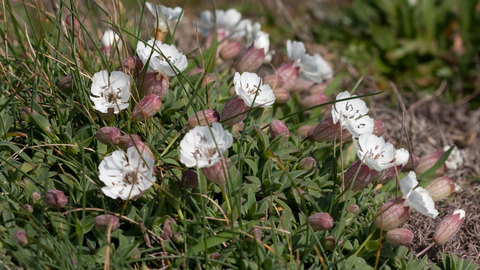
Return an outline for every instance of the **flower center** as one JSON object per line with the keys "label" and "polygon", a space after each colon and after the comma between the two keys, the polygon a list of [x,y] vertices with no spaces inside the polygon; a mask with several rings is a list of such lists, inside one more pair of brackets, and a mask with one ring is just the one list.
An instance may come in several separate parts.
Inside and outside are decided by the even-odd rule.
{"label": "flower center", "polygon": [[251,98],[255,98],[254,97],[262,92],[260,88],[257,85],[253,84],[251,88],[249,85],[249,83],[247,83],[246,86],[245,91],[249,94]]}
{"label": "flower center", "polygon": [[106,85],[101,88],[103,91],[100,95],[109,103],[115,103],[115,100],[118,100],[122,93],[122,92],[121,88],[117,88],[116,90],[107,85]]}
{"label": "flower center", "polygon": [[192,152],[193,155],[195,159],[205,159],[209,160],[209,165],[210,163],[212,158],[217,157],[218,155],[217,149],[215,145],[208,144],[208,140],[204,137],[203,136],[200,140],[200,141],[196,147],[194,152]]}
{"label": "flower center", "polygon": [[127,187],[127,185],[137,185],[138,183],[138,174],[136,169],[132,166],[128,164],[127,164],[124,170],[123,178],[122,179],[124,187]]}

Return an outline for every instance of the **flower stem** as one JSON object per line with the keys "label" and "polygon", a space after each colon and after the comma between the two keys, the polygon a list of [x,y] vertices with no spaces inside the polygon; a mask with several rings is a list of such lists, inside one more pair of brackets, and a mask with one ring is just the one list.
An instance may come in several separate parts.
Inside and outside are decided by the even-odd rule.
{"label": "flower stem", "polygon": [[180,219],[183,221],[184,219],[183,213],[179,207],[177,210],[177,214],[178,213]]}
{"label": "flower stem", "polygon": [[359,252],[363,249],[366,244],[371,238],[375,232],[377,228],[375,227],[362,244],[357,250],[354,254],[354,255],[358,255]]}
{"label": "flower stem", "polygon": [[231,207],[227,194],[226,190],[225,183],[224,183],[220,186],[226,202],[227,206],[228,213],[232,213]]}
{"label": "flower stem", "polygon": [[420,256],[431,248],[435,243],[432,243],[423,250],[417,254],[415,255],[418,257]]}

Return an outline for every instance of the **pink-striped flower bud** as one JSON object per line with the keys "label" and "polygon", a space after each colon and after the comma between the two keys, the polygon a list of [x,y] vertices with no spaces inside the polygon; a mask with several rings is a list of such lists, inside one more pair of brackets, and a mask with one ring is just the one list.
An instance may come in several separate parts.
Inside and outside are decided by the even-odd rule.
{"label": "pink-striped flower bud", "polygon": [[366,187],[371,183],[378,180],[382,172],[374,169],[370,169],[368,165],[362,163],[360,159],[358,159],[350,165],[346,172],[344,176],[345,177],[344,182],[345,190],[349,190],[351,186],[352,191],[360,190]]}
{"label": "pink-striped flower bud", "polygon": [[[439,150],[437,151],[436,151],[424,154],[420,157],[420,160],[418,165],[416,169],[417,174],[422,174],[426,172],[438,162],[444,153],[443,151]],[[445,164],[442,164],[440,168],[435,172],[435,175],[440,175],[446,172],[446,168]]]}
{"label": "pink-striped flower bud", "polygon": [[81,29],[80,23],[79,22],[75,17],[70,14],[65,19],[65,23],[68,29],[70,34],[75,37],[78,37],[80,33]]}
{"label": "pink-striped flower bud", "polygon": [[239,42],[235,41],[234,42],[230,42],[227,46],[223,47],[220,52],[220,57],[224,60],[226,60],[234,58],[242,51],[242,46]]}
{"label": "pink-striped flower bud", "polygon": [[[406,172],[415,171],[415,168],[418,166],[420,159],[417,154],[411,153],[411,155],[409,155],[409,159],[407,163],[406,163],[402,169],[402,172]],[[412,156],[413,158],[413,164],[412,161]]]}
{"label": "pink-striped flower bud", "polygon": [[168,93],[169,87],[169,77],[161,74],[157,72],[152,73],[150,72],[151,73],[146,73],[142,78],[144,79],[138,83],[142,88],[142,92],[143,96],[146,96],[152,94],[157,95],[162,100],[165,98]]}
{"label": "pink-striped flower bud", "polygon": [[205,167],[200,169],[206,178],[207,179],[214,182],[220,186],[223,186],[226,181],[228,174],[227,159],[224,158],[226,157],[222,157],[217,163],[210,167]]}
{"label": "pink-striped flower bud", "polygon": [[290,133],[286,125],[282,121],[278,120],[272,120],[269,127],[269,132],[272,137],[275,138],[285,133],[285,137],[289,137],[290,135]]}
{"label": "pink-striped flower bud", "polygon": [[396,166],[396,170],[395,171],[395,167],[391,167],[385,170],[384,171],[382,175],[378,181],[378,184],[382,184],[387,182],[396,177],[396,173],[400,173],[402,171],[403,167],[403,165],[400,165]]}
{"label": "pink-striped flower bud", "polygon": [[185,185],[185,187],[190,188],[197,188],[199,184],[198,177],[197,173],[195,171],[191,170],[187,170],[182,173],[182,180]]}
{"label": "pink-striped flower bud", "polygon": [[433,239],[436,245],[442,245],[449,241],[460,229],[464,222],[465,218],[465,210],[459,209],[450,214],[445,217],[437,227],[434,233]]}
{"label": "pink-striped flower bud", "polygon": [[308,133],[311,129],[315,128],[315,125],[304,125],[306,126],[302,126],[297,129],[297,135],[301,137],[302,138],[306,138],[308,137]]}
{"label": "pink-striped flower bud", "polygon": [[316,160],[312,157],[306,157],[299,162],[298,167],[299,169],[304,170],[309,170],[313,167],[316,166]]}
{"label": "pink-striped flower bud", "polygon": [[278,104],[284,104],[290,99],[290,95],[289,91],[284,88],[278,88],[278,87],[272,90],[274,95],[275,95],[275,103]]}
{"label": "pink-striped flower bud", "polygon": [[201,87],[205,87],[206,85],[210,85],[210,83],[215,82],[217,80],[217,76],[213,73],[207,73],[202,80],[201,85]]}
{"label": "pink-striped flower bud", "polygon": [[320,143],[323,142],[333,141],[337,136],[337,141],[341,140],[339,139],[341,134],[343,142],[351,140],[351,136],[350,132],[346,129],[341,130],[340,121],[335,124],[333,120],[332,116],[329,116],[318,124],[318,125],[308,131],[308,137],[311,141],[315,141]]}
{"label": "pink-striped flower bud", "polygon": [[48,190],[46,194],[45,193],[44,201],[46,205],[50,208],[58,210],[62,209],[67,203],[69,201],[63,191],[55,189],[51,189],[53,190]]}
{"label": "pink-striped flower bud", "polygon": [[282,88],[284,83],[282,77],[279,76],[281,75],[275,74],[271,75],[269,75],[265,77],[264,76],[263,84],[267,84],[274,90],[277,88]]}
{"label": "pink-striped flower bud", "polygon": [[242,131],[243,131],[245,124],[243,121],[240,122],[232,126],[232,134],[239,134],[241,130]]}
{"label": "pink-striped flower bud", "polygon": [[122,71],[126,74],[131,75],[135,78],[138,78],[142,70],[144,65],[142,61],[138,57],[134,56],[132,56],[123,60],[122,64],[123,65],[119,67],[118,66],[117,71]]}
{"label": "pink-striped flower bud", "polygon": [[308,221],[310,225],[314,231],[323,231],[331,229],[333,226],[334,221],[332,217],[327,213],[325,212],[321,212],[323,213],[316,213],[308,217]]}
{"label": "pink-striped flower bud", "polygon": [[115,127],[101,127],[96,133],[96,137],[98,141],[106,145],[111,146],[116,145],[119,143],[122,136],[121,134],[121,130]]}
{"label": "pink-striped flower bud", "polygon": [[386,241],[392,245],[395,246],[407,246],[409,245],[413,242],[414,236],[413,232],[411,230],[404,228],[397,228],[395,229],[389,230],[386,234]]}
{"label": "pink-striped flower bud", "polygon": [[373,134],[379,137],[383,135],[385,132],[386,131],[385,128],[383,121],[379,120],[374,120],[374,128],[372,134]]}
{"label": "pink-striped flower bud", "polygon": [[220,115],[217,110],[213,109],[205,109],[207,110],[200,111],[190,116],[187,122],[188,129],[192,129],[197,126],[204,126],[211,125],[215,122],[219,122],[220,120]]}
{"label": "pink-striped flower bud", "polygon": [[324,245],[324,249],[327,250],[334,250],[336,245],[341,245],[343,242],[340,238],[336,243],[334,238],[331,234],[330,236],[327,236],[324,241],[325,241]]}
{"label": "pink-striped flower bud", "polygon": [[404,223],[409,216],[410,212],[409,207],[403,206],[405,200],[400,198],[396,198],[389,201],[380,207],[378,214],[377,212],[378,217],[374,220],[374,224],[379,228],[385,231],[388,231],[398,227]]}
{"label": "pink-striped flower bud", "polygon": [[[220,50],[229,44],[229,40],[227,39],[227,35],[225,31],[217,31],[217,40],[218,44],[217,49],[217,55]],[[214,30],[212,30],[206,40],[205,46],[208,50],[209,49],[213,40],[214,32]]]}
{"label": "pink-striped flower bud", "polygon": [[68,75],[64,77],[57,83],[57,86],[62,93],[67,94],[67,95],[72,93],[73,92],[74,84],[72,80],[72,76],[70,75]]}
{"label": "pink-striped flower bud", "polygon": [[432,198],[434,202],[435,202],[442,199],[447,198],[452,194],[455,188],[455,185],[453,181],[450,177],[445,176],[437,178],[428,185],[425,188],[425,190],[429,191],[429,194]]}
{"label": "pink-striped flower bud", "polygon": [[240,54],[236,64],[236,71],[240,73],[240,74],[244,72],[255,72],[257,68],[258,68],[263,64],[265,57],[265,50],[262,48],[257,49],[252,44],[250,47]]}
{"label": "pink-striped flower bud", "polygon": [[309,90],[310,94],[312,95],[321,93],[325,93],[325,91],[328,87],[329,84],[325,82],[324,82],[313,85]]}
{"label": "pink-striped flower bud", "polygon": [[24,206],[21,210],[21,212],[28,213],[33,213],[34,209],[32,205],[28,204],[24,204]]}
{"label": "pink-striped flower bud", "polygon": [[141,140],[137,135],[133,134],[126,134],[121,137],[119,142],[118,145],[121,149],[126,150],[129,144],[133,141],[137,141],[141,142]]}
{"label": "pink-striped flower bud", "polygon": [[298,82],[290,89],[288,90],[291,92],[298,92],[302,91],[307,90],[313,86],[314,84],[314,82],[308,81],[298,80]]}
{"label": "pink-striped flower bud", "polygon": [[356,204],[351,204],[347,206],[346,209],[347,212],[352,214],[356,214],[359,210],[359,206]]}
{"label": "pink-striped flower bud", "polygon": [[28,244],[28,240],[26,232],[22,229],[18,229],[13,235],[14,240],[21,246],[23,247],[27,245]]}
{"label": "pink-striped flower bud", "polygon": [[96,217],[95,216],[94,225],[97,231],[104,233],[108,231],[109,226],[111,226],[111,232],[115,231],[116,230],[120,227],[120,223],[118,217],[108,214],[101,214]]}
{"label": "pink-striped flower bud", "polygon": [[322,104],[327,102],[328,101],[328,97],[324,94],[322,93],[318,93],[320,94],[316,94],[308,96],[305,98],[301,100],[301,106],[304,110],[305,109]]}
{"label": "pink-striped flower bud", "polygon": [[221,121],[224,126],[232,126],[244,120],[250,107],[245,106],[245,103],[238,95],[227,102],[224,107],[221,114]]}
{"label": "pink-striped flower bud", "polygon": [[298,78],[299,74],[299,69],[298,67],[294,67],[294,63],[292,62],[288,62],[279,67],[279,68],[276,72],[276,74],[280,76],[282,78],[283,82],[283,87],[287,90],[289,90],[298,83],[299,79]]}
{"label": "pink-striped flower bud", "polygon": [[144,121],[147,119],[152,117],[160,110],[162,102],[160,97],[154,94],[151,94],[141,99],[139,103],[137,103],[132,112],[131,118],[135,121]]}

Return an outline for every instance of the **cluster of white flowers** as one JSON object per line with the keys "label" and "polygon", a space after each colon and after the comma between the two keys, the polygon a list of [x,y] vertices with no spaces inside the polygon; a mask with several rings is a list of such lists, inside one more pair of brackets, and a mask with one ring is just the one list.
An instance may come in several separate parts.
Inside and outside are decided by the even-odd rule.
{"label": "cluster of white flowers", "polygon": [[157,23],[157,28],[163,32],[167,32],[168,28],[171,23],[176,23],[182,19],[183,17],[183,9],[180,7],[170,8],[159,4],[157,5],[152,4],[154,3],[146,2],[145,4],[148,10],[156,17]]}
{"label": "cluster of white flowers", "polygon": [[174,45],[165,44],[160,41],[154,39],[150,39],[146,44],[141,41],[138,42],[136,51],[138,56],[144,64],[148,64],[148,68],[150,72],[157,72],[163,75],[168,76],[174,76],[180,72],[184,71],[188,65],[187,61],[186,56],[179,52]]}
{"label": "cluster of white flowers", "polygon": [[275,52],[270,50],[269,34],[263,31],[261,31],[261,27],[260,23],[256,22],[253,26],[250,20],[245,20],[246,34],[246,39],[249,46],[253,45],[257,49],[263,49],[265,53],[264,63],[268,63],[272,61],[272,56]]}
{"label": "cluster of white flowers", "polygon": [[245,36],[245,25],[246,21],[242,21],[241,18],[242,17],[241,13],[234,9],[230,9],[226,11],[217,9],[215,12],[215,17],[210,10],[203,11],[200,15],[200,23],[198,26],[199,31],[202,35],[206,36],[210,35],[215,28],[216,28],[218,34],[224,36],[231,38],[236,38],[240,37]]}
{"label": "cluster of white flowers", "polygon": [[294,62],[294,67],[299,67],[299,78],[304,81],[309,81],[317,83],[321,83],[322,81],[327,80],[333,77],[333,72],[331,68],[328,64],[322,57],[320,54],[316,53],[313,56],[306,53],[305,45],[301,42],[288,40],[286,44],[288,57]]}

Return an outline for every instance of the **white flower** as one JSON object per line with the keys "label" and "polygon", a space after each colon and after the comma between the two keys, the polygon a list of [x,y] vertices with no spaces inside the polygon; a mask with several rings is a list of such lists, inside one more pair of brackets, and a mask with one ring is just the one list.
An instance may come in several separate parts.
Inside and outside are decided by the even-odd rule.
{"label": "white flower", "polygon": [[112,30],[111,29],[107,29],[104,33],[101,39],[101,44],[102,42],[103,47],[111,47],[115,45],[117,43],[120,48],[121,44],[121,41],[119,35]]}
{"label": "white flower", "polygon": [[355,145],[357,149],[357,154],[358,158],[371,168],[378,171],[382,171],[391,167],[394,166],[393,159],[394,159],[395,149],[391,143],[385,143],[384,139],[373,134],[369,133],[363,133],[358,138],[353,140]]}
{"label": "white flower", "polygon": [[157,19],[157,25],[158,29],[164,32],[167,32],[169,23],[175,23],[183,18],[182,8],[180,7],[170,8],[159,4],[155,6],[155,5],[149,2],[145,3],[148,9]]}
{"label": "white flower", "polygon": [[154,158],[144,152],[140,153],[135,146],[128,148],[126,158],[123,151],[114,151],[111,155],[104,158],[99,166],[99,179],[106,184],[106,187],[101,188],[105,195],[114,199],[119,197],[123,200],[132,199],[139,195],[152,186],[156,179],[153,173],[154,165]]}
{"label": "white flower", "polygon": [[240,75],[237,71],[234,77],[234,81],[235,91],[240,98],[244,101],[246,106],[251,107],[259,107],[268,108],[272,106],[275,101],[275,96],[270,86],[266,84],[262,85],[262,80],[257,74],[253,73],[245,72]]}
{"label": "white flower", "polygon": [[253,44],[254,48],[259,49],[263,49],[265,53],[265,56],[264,63],[269,63],[271,60],[274,53],[274,51],[270,51],[269,48],[269,34],[260,30],[262,26],[257,22],[252,27],[252,23],[248,20],[244,20],[245,21],[246,37],[248,46],[249,46]]}
{"label": "white flower", "polygon": [[170,76],[175,76],[179,72],[185,70],[188,65],[187,61],[186,56],[179,52],[174,45],[168,45],[154,39],[152,39],[147,42],[147,45],[141,41],[138,42],[137,47],[137,52],[138,56],[144,64],[149,64],[149,70],[153,72],[158,72],[163,75]]}
{"label": "white flower", "polygon": [[130,88],[130,76],[120,71],[113,71],[109,77],[107,71],[104,70],[94,74],[92,81],[91,92],[93,96],[89,97],[94,103],[94,108],[103,113],[107,113],[109,108],[113,108],[115,114],[129,106]]}
{"label": "white flower", "polygon": [[[347,128],[354,137],[357,137],[364,133],[372,133],[374,129],[374,120],[367,116],[366,115],[369,110],[363,100],[358,98],[349,100],[341,101],[337,101],[332,107],[332,117],[335,124],[340,121],[341,128]],[[357,96],[355,95],[351,96],[347,90],[337,95],[336,100],[340,100]]]}
{"label": "white flower", "polygon": [[230,148],[233,142],[233,137],[228,131],[224,130],[219,122],[214,122],[211,127],[207,126],[197,126],[186,134],[180,143],[180,161],[188,167],[208,168],[216,164],[222,157],[225,151]]}
{"label": "white flower", "polygon": [[403,148],[399,149],[396,149],[395,154],[395,162],[396,166],[402,165],[404,166],[408,163],[409,157],[410,156],[408,150],[406,150]]}
{"label": "white flower", "polygon": [[414,190],[413,188],[419,184],[416,178],[416,175],[412,170],[407,176],[400,181],[400,185],[403,197],[405,199],[404,206],[412,207],[419,212],[429,217],[434,218],[438,215],[438,211],[436,209],[432,198],[430,197],[429,192],[421,187],[419,187]]}
{"label": "white flower", "polygon": [[353,137],[358,137],[362,134],[367,133],[372,133],[374,128],[374,120],[367,115],[366,115],[362,117],[354,120],[351,120],[347,121],[347,123],[346,127]]}
{"label": "white flower", "polygon": [[[456,146],[454,146],[454,148],[445,162],[446,167],[449,169],[456,170],[458,167],[459,166],[463,164],[463,159],[460,152]],[[450,146],[446,145],[443,150],[446,152],[450,149]]]}
{"label": "white flower", "polygon": [[218,33],[223,33],[230,38],[234,38],[241,37],[245,35],[245,25],[246,21],[241,21],[241,14],[236,10],[232,8],[226,11],[220,10],[215,10],[215,18],[210,10],[203,11],[200,15],[200,23],[198,26],[199,31],[202,35],[207,36],[211,34],[212,30],[216,28]]}
{"label": "white flower", "polygon": [[289,57],[294,63],[294,67],[299,67],[299,78],[304,81],[309,81],[317,83],[321,83],[322,81],[327,80],[333,77],[333,72],[327,62],[323,59],[321,55],[317,53],[312,56],[306,53],[305,45],[301,42],[288,40],[286,46],[287,44],[287,53]]}

